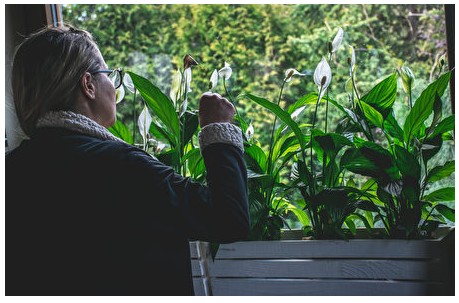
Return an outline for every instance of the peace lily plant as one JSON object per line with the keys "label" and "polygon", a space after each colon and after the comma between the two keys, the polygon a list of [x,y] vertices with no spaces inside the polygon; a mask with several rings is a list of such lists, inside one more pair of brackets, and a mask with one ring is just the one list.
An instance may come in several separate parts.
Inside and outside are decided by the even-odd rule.
{"label": "peace lily plant", "polygon": [[[137,102],[136,98],[137,92],[142,96],[143,109],[138,118],[137,123],[143,142],[140,147],[146,151],[150,152],[164,163],[171,166],[179,173],[185,176],[189,176],[199,181],[204,181],[205,167],[198,147],[196,135],[199,127],[197,110],[188,109],[188,94],[191,90],[192,67],[199,64],[189,55],[185,55],[183,62],[183,69],[176,72],[173,77],[172,84],[169,96],[163,93],[160,89],[147,79],[131,71],[127,71],[123,82],[134,86],[134,102]],[[133,137],[121,121],[117,121],[110,131],[127,142],[134,145]]]}
{"label": "peace lily plant", "polygon": [[[448,187],[426,194],[426,188],[454,172],[454,160],[449,159],[439,166],[431,167],[427,163],[440,150],[443,140],[452,140],[451,133],[454,129],[454,115],[442,119],[441,98],[449,81],[450,72],[445,73],[427,87],[411,107],[402,128],[392,112],[397,95],[397,73],[392,74],[361,97],[358,92],[355,79],[356,61],[354,49],[350,46],[351,54],[348,60],[350,78],[346,86],[351,102],[350,109],[343,106],[328,94],[327,89],[332,79],[331,69],[324,56],[318,65],[313,78],[318,90],[299,99],[286,110],[280,108],[278,104],[246,93],[249,98],[272,112],[282,121],[277,130],[291,135],[290,147],[295,146],[290,184],[283,184],[283,190],[294,188],[300,191],[304,200],[299,203],[307,214],[307,222],[304,226],[305,234],[318,239],[352,237],[356,232],[356,225],[364,225],[371,235],[379,221],[385,229],[381,237],[402,238],[419,238],[427,236],[438,226],[454,219],[454,210],[441,202],[454,201],[454,189]],[[317,107],[324,98],[328,112],[328,101],[343,113],[343,119],[332,133],[327,131],[327,120],[323,132],[316,124]],[[309,125],[293,119],[306,106],[314,106],[313,120]],[[414,77],[407,67],[401,67],[403,84],[410,98]],[[340,27],[334,40],[329,45],[329,60],[338,49],[343,39],[344,33]],[[369,179],[360,188],[352,180],[364,176]],[[380,131],[384,134],[386,142],[375,141],[374,134]],[[432,115],[432,121],[425,125]]]}
{"label": "peace lily plant", "polygon": [[[450,71],[441,75],[424,89],[416,100],[412,100],[415,76],[408,66],[404,65],[361,96],[357,88],[356,76],[356,55],[353,47],[349,46],[349,78],[343,86],[349,98],[345,101],[333,99],[329,87],[333,80],[331,62],[343,43],[344,31],[340,27],[328,47],[328,55],[322,57],[312,76],[317,89],[303,96],[286,108],[280,107],[285,86],[295,77],[307,79],[306,75],[293,68],[285,70],[277,99],[272,101],[246,92],[234,98],[229,88],[232,72],[230,64],[225,62],[223,67],[213,70],[209,79],[209,91],[218,92],[220,82],[223,86],[222,95],[226,96],[236,107],[235,121],[245,134],[244,153],[248,171],[250,214],[252,222],[250,240],[280,239],[281,228],[289,227],[285,216],[291,212],[303,228],[304,235],[318,239],[354,237],[358,226],[364,226],[370,235],[375,235],[376,226],[381,226],[383,231],[378,237],[405,238],[420,238],[429,236],[435,228],[455,219],[454,210],[443,202],[454,201],[454,188],[444,187],[428,193],[428,188],[454,173],[454,159],[445,159],[440,165],[432,166],[431,161],[445,141],[453,140],[454,115],[444,116],[442,112],[442,97],[451,76]],[[170,91],[168,96],[146,79],[128,70],[123,84],[134,94],[134,103],[138,92],[142,96],[143,109],[138,118],[139,131],[142,137],[141,147],[181,173],[201,181],[205,180],[205,168],[197,145],[198,119],[197,110],[188,108],[188,95],[191,91],[192,67],[198,64],[190,55],[184,57],[183,67],[174,74]],[[238,101],[245,98],[269,110],[274,115],[270,130],[269,142],[258,142],[254,126],[238,113]],[[409,113],[399,121],[394,117],[394,103],[403,102],[397,94],[397,81],[399,77],[409,100]],[[135,141],[121,122],[117,121],[110,131],[130,143]],[[329,103],[343,115],[332,131],[328,122]],[[318,107],[325,105],[325,121],[317,121]],[[301,115],[307,108],[313,112],[312,121],[306,121]],[[292,200],[293,193],[298,193],[302,199]]]}

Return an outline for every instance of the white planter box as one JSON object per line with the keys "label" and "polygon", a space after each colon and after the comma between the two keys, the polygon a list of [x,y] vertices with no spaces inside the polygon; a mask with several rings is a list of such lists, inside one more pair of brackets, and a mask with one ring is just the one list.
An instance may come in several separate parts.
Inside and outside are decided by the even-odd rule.
{"label": "white planter box", "polygon": [[370,239],[340,240],[292,240],[270,241],[246,241],[220,245],[215,261],[211,260],[208,244],[204,242],[191,242],[191,251],[195,291],[196,295],[454,295],[454,229],[451,229],[447,234],[433,240],[382,240]]}

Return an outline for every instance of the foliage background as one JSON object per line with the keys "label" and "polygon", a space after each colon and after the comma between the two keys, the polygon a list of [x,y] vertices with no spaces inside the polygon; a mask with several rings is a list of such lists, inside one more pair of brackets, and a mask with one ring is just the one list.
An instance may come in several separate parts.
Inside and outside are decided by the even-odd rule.
{"label": "foliage background", "polygon": [[[209,79],[213,70],[222,68],[227,61],[234,71],[228,84],[232,95],[236,96],[242,93],[251,93],[275,102],[287,68],[294,68],[308,76],[292,80],[285,88],[281,106],[285,108],[302,96],[317,89],[312,78],[315,67],[328,52],[328,42],[334,38],[338,27],[343,27],[345,34],[343,44],[330,63],[334,76],[329,91],[332,97],[347,106],[349,101],[344,87],[349,76],[347,60],[349,56],[348,45],[352,45],[356,52],[358,88],[362,95],[404,63],[413,70],[416,80],[413,95],[413,101],[419,96],[421,90],[439,74],[438,63],[447,52],[444,11],[444,5],[412,4],[306,4],[302,5],[258,4],[243,5],[217,4],[137,4],[133,5],[87,4],[63,5],[63,20],[88,30],[93,34],[108,65],[113,68],[120,66],[144,76],[168,94],[172,76],[182,65],[182,58],[189,52],[200,64],[193,69],[192,91],[189,95],[189,106],[196,109],[199,95],[209,89]],[[269,127],[274,119],[273,115],[256,104],[243,98],[236,104],[239,112],[246,121],[253,121],[256,138],[266,146],[269,142]],[[131,101],[134,96],[128,94],[125,102],[118,104],[118,119],[133,128],[132,118],[141,111],[141,104],[134,105]],[[407,116],[408,100],[400,85],[395,113],[399,117]],[[450,145],[444,147],[439,157],[454,158],[454,148]],[[304,111],[302,119],[310,123],[313,115],[313,108]],[[320,106],[318,113],[318,122],[325,121],[325,106]],[[338,122],[338,113],[330,107],[329,121]],[[447,91],[444,112],[452,112]],[[221,82],[217,92],[224,94]],[[445,182],[454,183],[454,176]],[[337,124],[328,122],[331,127]]]}

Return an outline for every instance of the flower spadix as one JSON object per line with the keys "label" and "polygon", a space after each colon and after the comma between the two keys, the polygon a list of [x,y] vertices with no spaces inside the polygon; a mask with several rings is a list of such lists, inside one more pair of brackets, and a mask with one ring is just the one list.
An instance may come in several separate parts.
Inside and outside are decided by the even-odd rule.
{"label": "flower spadix", "polygon": [[322,59],[315,69],[314,76],[313,76],[315,84],[318,86],[320,94],[319,99],[320,100],[323,96],[331,81],[332,76],[331,69],[325,57],[322,57]]}
{"label": "flower spadix", "polygon": [[250,123],[248,128],[247,129],[245,133],[245,135],[247,139],[248,140],[249,140],[253,137],[254,133],[254,128],[252,123]]}

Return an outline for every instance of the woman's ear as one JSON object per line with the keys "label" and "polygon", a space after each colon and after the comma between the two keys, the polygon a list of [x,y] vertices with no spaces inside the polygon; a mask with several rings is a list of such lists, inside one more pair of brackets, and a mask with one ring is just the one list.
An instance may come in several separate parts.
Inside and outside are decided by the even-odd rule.
{"label": "woman's ear", "polygon": [[92,100],[94,100],[96,96],[96,88],[94,83],[92,82],[95,80],[93,76],[88,72],[84,72],[86,73],[81,77],[80,82],[80,87],[83,94],[87,97]]}

